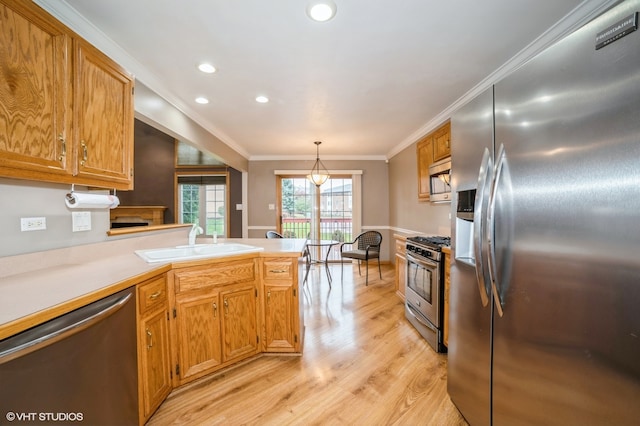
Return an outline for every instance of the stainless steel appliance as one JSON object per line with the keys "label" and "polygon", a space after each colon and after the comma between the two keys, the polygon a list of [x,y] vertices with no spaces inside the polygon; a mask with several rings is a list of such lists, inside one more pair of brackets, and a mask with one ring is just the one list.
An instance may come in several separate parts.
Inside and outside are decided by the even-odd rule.
{"label": "stainless steel appliance", "polygon": [[135,289],[127,289],[0,342],[0,418],[19,424],[79,424],[102,425],[138,425],[137,369],[135,301]]}
{"label": "stainless steel appliance", "polygon": [[430,201],[438,203],[449,202],[451,201],[450,170],[451,170],[451,158],[449,157],[442,160],[435,162],[429,166],[429,175]]}
{"label": "stainless steel appliance", "polygon": [[[640,206],[640,32],[636,31],[640,0],[623,2],[548,49],[469,103],[452,117],[452,153],[453,225],[448,360],[448,390],[453,401],[471,425],[556,424],[637,424],[640,414],[640,266],[638,225]],[[473,209],[468,201],[475,190]]]}
{"label": "stainless steel appliance", "polygon": [[446,347],[443,343],[443,298],[444,294],[443,259],[441,251],[442,247],[450,245],[450,237],[408,237],[406,245],[407,268],[405,294],[405,315],[409,321],[437,352],[446,352]]}

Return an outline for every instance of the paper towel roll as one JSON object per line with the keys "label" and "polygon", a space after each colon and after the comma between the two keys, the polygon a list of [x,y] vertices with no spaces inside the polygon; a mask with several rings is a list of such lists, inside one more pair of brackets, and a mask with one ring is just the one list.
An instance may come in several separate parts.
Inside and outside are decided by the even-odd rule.
{"label": "paper towel roll", "polygon": [[108,208],[111,209],[116,208],[119,204],[119,200],[117,196],[113,195],[108,195],[92,194],[72,192],[67,194],[65,198],[65,202],[68,208],[73,209],[81,208],[90,209],[104,209]]}

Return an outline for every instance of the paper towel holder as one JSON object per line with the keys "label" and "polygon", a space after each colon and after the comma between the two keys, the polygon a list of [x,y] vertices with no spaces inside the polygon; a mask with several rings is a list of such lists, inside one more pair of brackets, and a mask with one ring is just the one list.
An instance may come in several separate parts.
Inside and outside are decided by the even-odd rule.
{"label": "paper towel holder", "polygon": [[[69,193],[67,193],[65,197],[67,201],[71,204],[75,204],[76,201],[73,196],[75,188],[75,184],[71,184],[71,189]],[[116,191],[117,192],[116,188],[113,188],[113,196],[116,197],[117,197]],[[109,195],[111,195],[110,189],[109,191]]]}

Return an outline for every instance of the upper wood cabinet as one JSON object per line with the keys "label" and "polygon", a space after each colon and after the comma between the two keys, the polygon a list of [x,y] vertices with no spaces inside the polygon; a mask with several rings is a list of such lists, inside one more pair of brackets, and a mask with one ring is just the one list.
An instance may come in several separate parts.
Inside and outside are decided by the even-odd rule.
{"label": "upper wood cabinet", "polygon": [[451,152],[450,143],[450,123],[448,122],[433,133],[433,161],[435,162],[450,156]]}
{"label": "upper wood cabinet", "polygon": [[105,182],[108,187],[116,187],[120,189],[132,189],[133,165],[132,159],[134,126],[133,113],[133,79],[112,61],[92,46],[81,40],[75,40],[74,56],[75,60],[74,99],[74,143],[76,155],[77,176],[85,182]]}
{"label": "upper wood cabinet", "polygon": [[418,183],[418,199],[421,201],[428,201],[430,198],[430,183],[429,168],[434,162],[450,156],[450,123],[448,122],[443,125],[417,142],[416,147]]}
{"label": "upper wood cabinet", "polygon": [[428,201],[430,197],[430,186],[429,167],[433,162],[433,138],[431,134],[425,137],[417,143],[417,156],[418,178],[418,199],[422,201]]}
{"label": "upper wood cabinet", "polygon": [[120,189],[132,189],[133,123],[133,78],[107,57],[30,1],[0,0],[0,176],[63,183],[72,183]]}

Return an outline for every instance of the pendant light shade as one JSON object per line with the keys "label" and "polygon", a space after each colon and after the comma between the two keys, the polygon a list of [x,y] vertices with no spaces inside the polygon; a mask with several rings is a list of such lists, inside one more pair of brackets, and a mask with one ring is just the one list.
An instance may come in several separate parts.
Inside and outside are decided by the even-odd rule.
{"label": "pendant light shade", "polygon": [[324,165],[320,160],[319,155],[319,145],[322,143],[319,141],[315,141],[314,143],[317,149],[317,154],[316,161],[314,165],[307,178],[318,187],[319,187],[323,184],[328,180],[330,176],[328,171]]}

